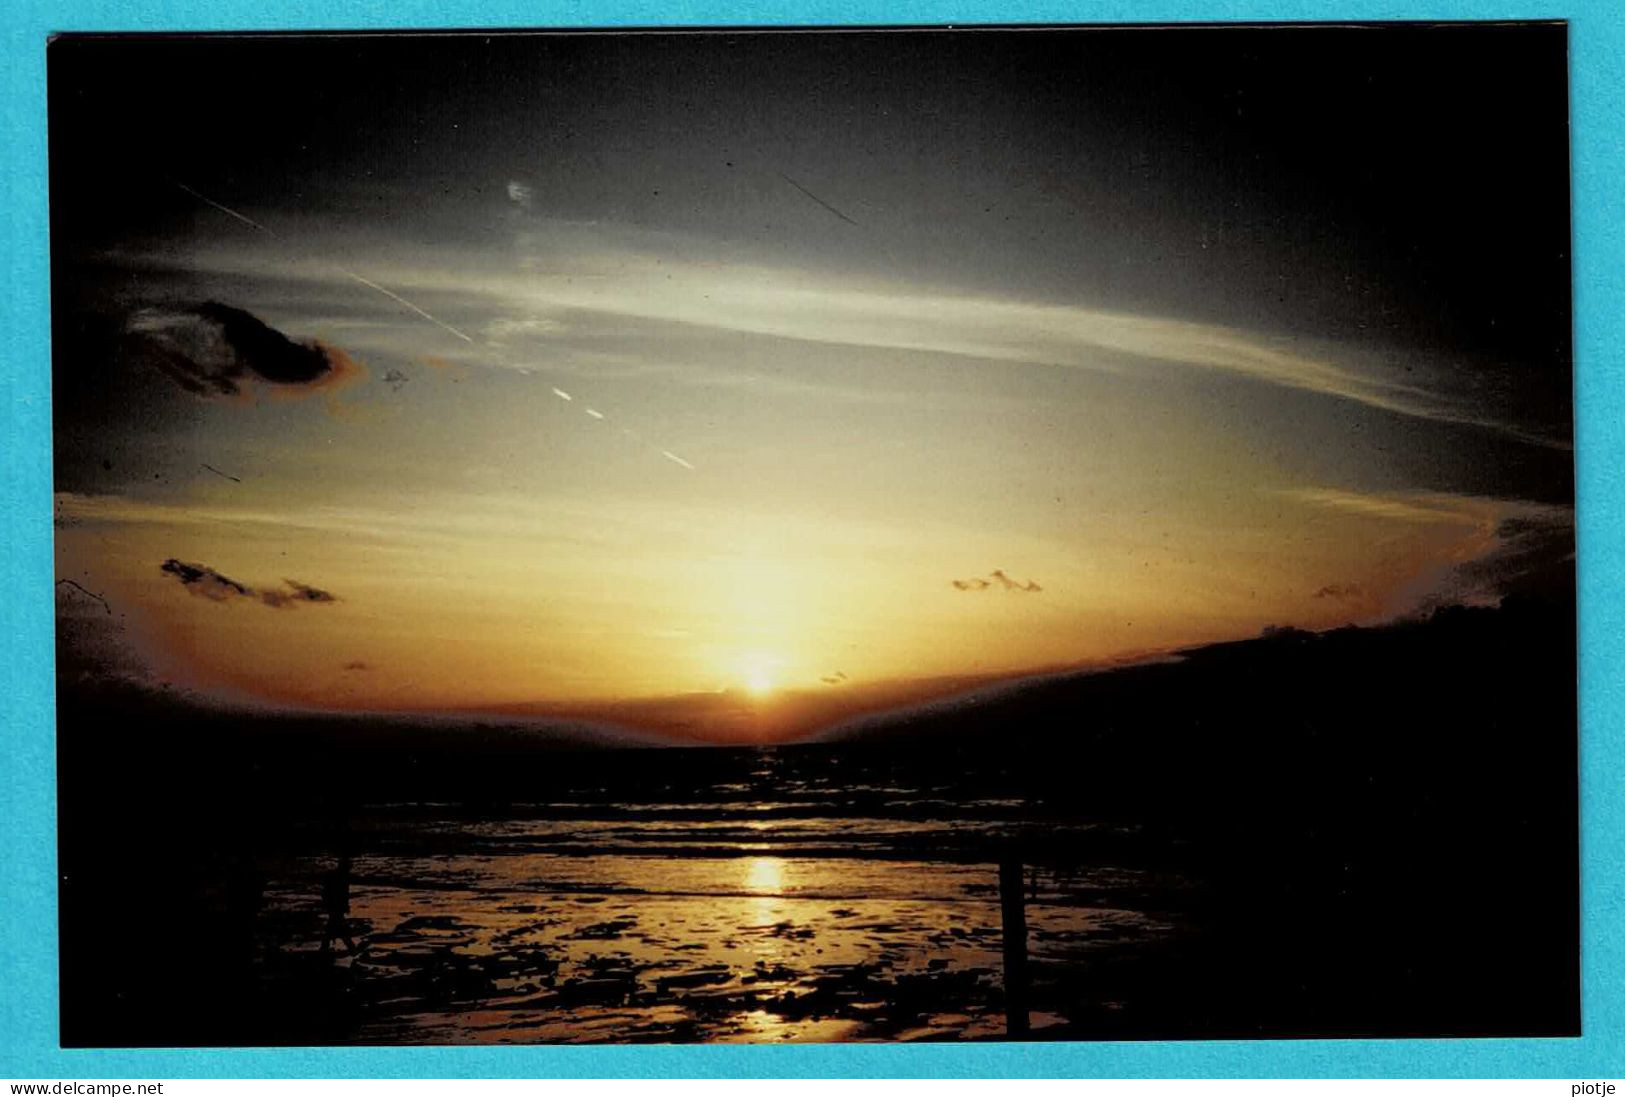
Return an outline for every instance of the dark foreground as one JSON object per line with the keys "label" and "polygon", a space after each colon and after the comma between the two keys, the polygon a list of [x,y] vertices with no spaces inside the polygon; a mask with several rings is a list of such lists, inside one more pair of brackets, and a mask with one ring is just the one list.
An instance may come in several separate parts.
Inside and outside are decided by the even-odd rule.
{"label": "dark foreground", "polygon": [[1291,633],[1194,652],[1182,662],[1057,681],[867,729],[861,739],[765,750],[575,750],[517,731],[210,715],[153,697],[64,685],[60,715],[63,1043],[70,1046],[347,1043],[936,1039],[1004,1038],[1008,1006],[998,861],[1020,860],[1032,1038],[1561,1035],[1579,1032],[1573,615],[1533,604],[1439,614],[1426,624],[1309,636]]}

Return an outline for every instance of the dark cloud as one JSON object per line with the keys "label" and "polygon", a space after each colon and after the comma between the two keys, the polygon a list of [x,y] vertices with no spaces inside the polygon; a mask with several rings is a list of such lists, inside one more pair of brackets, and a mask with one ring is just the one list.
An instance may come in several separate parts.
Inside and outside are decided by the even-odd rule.
{"label": "dark cloud", "polygon": [[1322,587],[1315,592],[1314,597],[1318,599],[1327,599],[1340,600],[1357,598],[1363,596],[1364,590],[1360,585],[1353,583],[1333,583]]}
{"label": "dark cloud", "polygon": [[336,596],[327,591],[307,585],[291,579],[283,579],[286,590],[269,589],[259,592],[260,600],[274,608],[281,608],[302,603],[332,603],[338,600]]}
{"label": "dark cloud", "polygon": [[307,585],[295,580],[285,578],[283,583],[293,590],[300,600],[312,602],[334,602],[338,600],[336,596],[324,590]]}
{"label": "dark cloud", "polygon": [[123,332],[137,354],[183,389],[203,398],[239,396],[246,382],[259,381],[289,392],[310,391],[331,386],[361,373],[361,367],[340,350],[314,341],[296,342],[244,310],[214,301],[194,306],[143,308],[130,315]]}
{"label": "dark cloud", "polygon": [[173,576],[187,588],[190,593],[216,601],[226,601],[239,597],[253,597],[253,591],[248,587],[204,565],[184,562],[170,557],[161,566],[160,571]]}
{"label": "dark cloud", "polygon": [[1457,603],[1471,605],[1494,605],[1509,597],[1555,597],[1572,601],[1575,563],[1575,533],[1571,511],[1550,512],[1504,518],[1496,527],[1497,543],[1491,552],[1456,566],[1436,598],[1421,608]]}
{"label": "dark cloud", "polygon": [[1029,593],[1041,592],[1043,588],[1035,581],[1030,580],[1024,583],[1014,580],[1002,569],[994,569],[986,578],[956,579],[951,581],[953,588],[962,591],[980,591],[988,589],[997,583],[1002,590]]}
{"label": "dark cloud", "polygon": [[1389,596],[1387,613],[1401,617],[1425,617],[1438,610],[1457,606],[1494,607],[1511,598],[1573,607],[1575,595],[1575,528],[1572,508],[1523,503],[1517,512],[1497,520],[1493,528],[1483,530],[1487,541],[1475,557],[1459,561],[1445,561],[1416,575]]}
{"label": "dark cloud", "polygon": [[161,571],[174,577],[193,594],[220,602],[241,598],[254,599],[271,608],[291,608],[302,603],[332,603],[338,601],[338,597],[327,591],[290,579],[283,579],[284,589],[274,588],[257,591],[205,565],[185,562],[171,557],[161,565]]}

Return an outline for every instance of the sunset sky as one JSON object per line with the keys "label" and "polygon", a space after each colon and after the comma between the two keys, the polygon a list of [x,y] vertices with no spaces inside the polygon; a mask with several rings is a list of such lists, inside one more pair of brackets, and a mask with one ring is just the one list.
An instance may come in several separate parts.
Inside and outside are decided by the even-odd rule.
{"label": "sunset sky", "polygon": [[1487,604],[1572,551],[1566,92],[1562,29],[1512,28],[156,40],[58,40],[50,49],[57,498],[58,625],[81,673],[177,687],[226,701],[349,710],[631,713],[652,727],[700,697],[814,706],[821,720],[972,679],[1102,663],[1288,626],[1375,623],[1453,600]]}

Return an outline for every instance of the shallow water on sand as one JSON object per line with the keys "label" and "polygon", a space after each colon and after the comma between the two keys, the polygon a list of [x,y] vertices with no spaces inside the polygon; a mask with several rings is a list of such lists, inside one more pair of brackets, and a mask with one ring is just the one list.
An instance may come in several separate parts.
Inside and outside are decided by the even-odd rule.
{"label": "shallow water on sand", "polygon": [[[256,977],[269,985],[321,982],[352,1004],[352,1039],[383,1044],[620,1041],[801,1041],[995,1038],[1006,1033],[999,868],[981,853],[1029,826],[1020,801],[993,799],[945,804],[920,787],[843,788],[837,804],[819,788],[779,779],[770,798],[758,797],[768,772],[749,785],[713,786],[697,796],[606,805],[598,792],[552,799],[474,818],[437,805],[379,805],[348,820],[343,845],[355,851],[346,874],[352,954],[341,937],[329,943],[321,894],[339,865],[336,848],[290,858],[270,871],[256,921]],[[1029,869],[1023,882],[1036,1034],[1066,1019],[1043,1008],[1045,984],[1077,977],[1095,954],[1144,948],[1179,932],[1174,916],[1144,910],[1143,896],[1179,883],[1105,863]],[[1046,840],[1088,842],[1100,825],[1049,823]]]}

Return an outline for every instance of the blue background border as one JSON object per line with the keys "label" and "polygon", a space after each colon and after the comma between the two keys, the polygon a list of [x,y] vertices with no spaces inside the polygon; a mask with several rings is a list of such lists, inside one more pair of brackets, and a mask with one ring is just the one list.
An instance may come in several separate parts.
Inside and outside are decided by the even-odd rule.
{"label": "blue background border", "polygon": [[[1625,702],[1625,602],[1615,596],[1624,577],[1625,376],[1620,373],[1625,321],[1625,8],[1616,0],[1359,2],[1355,0],[1040,0],[600,0],[542,4],[507,0],[10,0],[0,31],[0,454],[0,537],[10,578],[0,617],[0,1076],[44,1078],[234,1076],[957,1076],[1464,1076],[1617,1077],[1624,1072],[1621,966],[1625,929],[1625,748],[1619,733]],[[1544,18],[1570,20],[1573,162],[1581,669],[1584,1036],[1566,1040],[1315,1041],[1030,1045],[582,1048],[279,1049],[242,1051],[62,1051],[57,1045],[54,747],[53,743],[51,489],[45,73],[45,42],[54,31],[812,24],[1332,20]]]}

